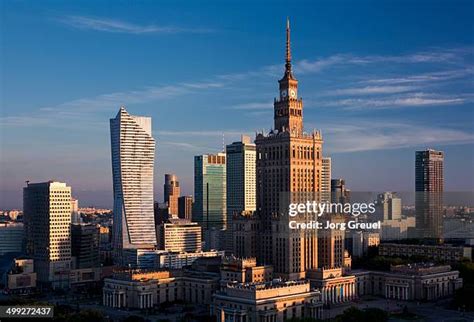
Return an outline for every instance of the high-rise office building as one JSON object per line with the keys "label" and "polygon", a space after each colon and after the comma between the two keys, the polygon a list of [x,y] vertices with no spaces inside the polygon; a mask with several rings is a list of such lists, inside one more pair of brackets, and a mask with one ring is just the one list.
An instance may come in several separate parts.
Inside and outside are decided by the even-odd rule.
{"label": "high-rise office building", "polygon": [[153,177],[155,146],[155,141],[152,136],[152,126],[150,117],[134,116],[129,114],[122,106],[116,117],[110,121],[114,203],[113,246],[115,252],[115,257],[120,264],[121,260],[121,250],[129,248],[150,248],[156,246],[156,235],[154,218]]}
{"label": "high-rise office building", "polygon": [[79,201],[75,198],[71,198],[71,218],[72,224],[77,224],[82,223],[82,219],[80,214],[79,211]]}
{"label": "high-rise office building", "polygon": [[[282,193],[287,192],[291,201],[303,202],[317,198],[321,190],[322,152],[322,137],[320,132],[305,133],[303,127],[303,101],[298,96],[298,82],[293,73],[291,62],[290,37],[290,27],[287,21],[286,36],[286,62],[283,78],[279,80],[279,97],[274,100],[274,129],[267,134],[263,133],[258,133],[255,141],[257,150],[257,210],[262,219],[261,248],[260,261],[266,264],[273,264],[276,275],[288,279],[297,279],[305,277],[305,271],[317,268],[317,239],[316,230],[303,232],[302,230],[290,229],[288,223],[287,208],[282,210],[283,198]],[[309,219],[301,216],[301,220]]]}
{"label": "high-rise office building", "polygon": [[342,179],[338,178],[339,179],[332,179],[331,182],[331,202],[334,203],[340,203],[342,204],[350,202],[350,190],[346,188],[345,181],[346,180]]}
{"label": "high-rise office building", "polygon": [[241,141],[232,143],[226,147],[226,165],[227,187],[227,227],[226,250],[233,251],[233,242],[232,217],[240,215],[244,212],[251,212],[256,210],[256,146],[251,141],[249,136],[242,136]]}
{"label": "high-rise office building", "polygon": [[321,170],[321,201],[324,202],[331,202],[331,158],[329,157],[323,157],[321,160],[322,167]]}
{"label": "high-rise office building", "polygon": [[162,224],[157,228],[158,234],[158,243],[159,249],[171,252],[202,252],[202,240],[201,227],[197,224],[184,219],[170,219],[169,221]]}
{"label": "high-rise office building", "polygon": [[27,182],[27,186],[23,190],[23,203],[26,246],[27,254],[33,258],[35,263],[35,271],[37,275],[39,283],[50,286],[53,288],[69,288],[69,277],[71,266],[71,232],[70,228],[71,220],[71,188],[64,183],[53,181],[41,183],[31,183]]}
{"label": "high-rise office building", "polygon": [[215,155],[210,154],[206,155],[195,156],[194,161],[194,194],[195,192],[193,215],[193,221],[199,223],[205,231],[211,228],[222,229],[226,229],[226,157],[225,153],[219,153]]}
{"label": "high-rise office building", "polygon": [[444,176],[443,172],[444,164],[444,152],[429,149],[422,151],[416,151],[415,170],[415,186],[416,196],[415,200],[416,216],[416,228],[419,238],[431,238],[439,240],[443,238],[443,224],[442,220],[443,206]]}
{"label": "high-rise office building", "polygon": [[177,175],[171,174],[165,174],[164,195],[164,202],[168,204],[168,215],[171,217],[178,217],[178,199],[180,196],[180,187]]}
{"label": "high-rise office building", "polygon": [[378,195],[376,203],[376,213],[375,213],[377,220],[387,221],[390,220],[397,220],[401,219],[402,205],[401,200],[395,193],[391,192],[385,192]]}
{"label": "high-rise office building", "polygon": [[99,267],[100,263],[100,227],[95,224],[71,224],[71,251],[73,268],[77,269]]}
{"label": "high-rise office building", "polygon": [[191,196],[182,196],[178,198],[178,217],[182,219],[192,220],[192,217],[193,201],[193,197]]}
{"label": "high-rise office building", "polygon": [[226,157],[225,153],[219,153],[215,155],[205,155],[195,156],[194,163],[194,194],[195,194],[192,219],[195,222],[199,223],[203,230],[204,250],[217,249],[221,249],[225,247],[226,214]]}
{"label": "high-rise office building", "polygon": [[0,257],[8,253],[22,253],[22,247],[25,235],[24,231],[24,227],[23,223],[1,222],[0,225]]}
{"label": "high-rise office building", "polygon": [[159,225],[167,221],[170,217],[168,213],[168,207],[167,203],[154,202],[154,217],[155,225]]}

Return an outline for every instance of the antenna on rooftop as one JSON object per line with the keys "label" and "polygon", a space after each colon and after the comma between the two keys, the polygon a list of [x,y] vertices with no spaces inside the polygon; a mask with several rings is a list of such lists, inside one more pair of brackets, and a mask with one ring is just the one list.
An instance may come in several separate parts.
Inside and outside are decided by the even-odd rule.
{"label": "antenna on rooftop", "polygon": [[223,131],[222,136],[222,151],[225,152],[225,134]]}

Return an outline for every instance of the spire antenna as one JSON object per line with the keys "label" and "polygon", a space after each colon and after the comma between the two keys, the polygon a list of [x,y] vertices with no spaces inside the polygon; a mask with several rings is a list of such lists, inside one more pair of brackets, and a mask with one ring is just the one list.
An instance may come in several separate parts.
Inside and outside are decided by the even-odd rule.
{"label": "spire antenna", "polygon": [[290,33],[290,22],[289,17],[287,17],[286,34],[286,62],[288,65],[291,61],[291,52]]}
{"label": "spire antenna", "polygon": [[223,132],[222,135],[222,144],[224,154],[226,152],[225,145],[225,132]]}
{"label": "spire antenna", "polygon": [[291,50],[290,31],[290,22],[289,17],[287,17],[286,32],[286,54],[285,75],[290,78],[293,78],[292,74],[291,57]]}

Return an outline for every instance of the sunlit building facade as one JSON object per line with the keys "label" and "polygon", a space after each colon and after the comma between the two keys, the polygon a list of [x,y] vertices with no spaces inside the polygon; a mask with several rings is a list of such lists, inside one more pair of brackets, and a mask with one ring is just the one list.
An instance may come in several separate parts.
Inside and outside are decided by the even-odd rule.
{"label": "sunlit building facade", "polygon": [[212,228],[219,229],[224,229],[226,226],[226,157],[225,153],[219,153],[214,155],[210,154],[195,156],[194,161],[194,191],[195,197],[192,220],[200,224],[204,230],[208,230]]}
{"label": "sunlit building facade", "polygon": [[331,202],[331,176],[332,168],[331,163],[332,165],[331,158],[329,157],[323,157],[321,160],[322,167],[321,168],[321,201],[324,202]]}
{"label": "sunlit building facade", "polygon": [[53,288],[68,288],[71,265],[71,188],[62,182],[49,181],[41,183],[27,183],[23,190],[23,199],[24,219],[26,243],[26,252],[34,261],[35,272],[37,273],[38,282],[45,286],[49,286]]}
{"label": "sunlit building facade", "polygon": [[155,141],[152,136],[152,125],[150,117],[134,116],[129,114],[124,107],[121,107],[116,117],[110,121],[114,202],[113,247],[116,253],[116,259],[121,262],[121,249],[134,248],[150,248],[156,246],[156,236],[154,219],[153,188],[153,177],[155,146]]}
{"label": "sunlit building facade", "polygon": [[164,202],[168,204],[168,215],[171,217],[178,217],[178,199],[180,196],[180,186],[178,178],[175,174],[165,174],[164,195]]}
{"label": "sunlit building facade", "polygon": [[443,239],[443,204],[444,176],[443,172],[444,168],[444,152],[430,149],[422,151],[417,151],[415,161],[415,182],[416,198],[415,202],[416,214],[416,227],[419,238]]}
{"label": "sunlit building facade", "polygon": [[227,218],[226,249],[233,252],[233,226],[232,221],[234,217],[239,215],[243,212],[252,212],[256,210],[256,148],[248,136],[242,136],[241,142],[234,142],[226,147],[226,156],[227,204]]}
{"label": "sunlit building facade", "polygon": [[317,131],[306,133],[303,126],[303,101],[298,95],[298,81],[293,74],[291,62],[290,39],[290,27],[288,21],[286,32],[286,60],[284,76],[279,81],[279,97],[274,99],[274,128],[268,133],[258,133],[255,142],[257,149],[257,210],[261,218],[260,253],[258,257],[263,264],[274,264],[275,274],[286,279],[297,279],[304,278],[307,270],[317,269],[318,265],[317,235],[315,230],[304,232],[300,230],[291,230],[288,226],[288,217],[284,213],[288,208],[283,205],[284,201],[282,193],[290,194],[291,202],[304,202],[317,199],[321,191],[322,149],[323,142],[321,133]]}

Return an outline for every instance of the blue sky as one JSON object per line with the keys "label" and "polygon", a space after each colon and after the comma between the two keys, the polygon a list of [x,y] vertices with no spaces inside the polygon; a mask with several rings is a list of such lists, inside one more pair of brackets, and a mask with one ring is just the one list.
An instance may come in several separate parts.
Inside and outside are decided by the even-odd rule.
{"label": "blue sky", "polygon": [[173,172],[181,178],[183,194],[193,194],[193,155],[221,151],[223,133],[227,144],[245,134],[254,135],[255,131],[272,127],[272,102],[277,93],[277,80],[282,76],[284,62],[285,18],[291,18],[293,62],[296,76],[300,82],[299,93],[303,98],[305,127],[321,129],[325,138],[324,153],[333,158],[333,177],[344,177],[352,190],[384,190],[409,191],[414,189],[414,150],[430,147],[445,151],[445,190],[474,190],[474,82],[474,5],[472,1],[407,1],[239,2],[75,1],[3,1],[1,11],[0,208],[21,207],[21,189],[25,180],[42,181],[54,178],[70,184],[81,205],[111,206],[112,186],[108,122],[123,104],[131,114],[151,116],[157,144],[155,182],[156,200],[161,200],[164,173]]}

